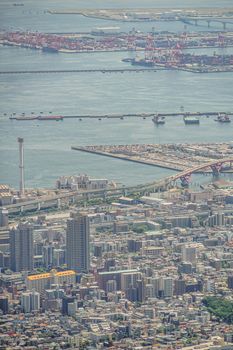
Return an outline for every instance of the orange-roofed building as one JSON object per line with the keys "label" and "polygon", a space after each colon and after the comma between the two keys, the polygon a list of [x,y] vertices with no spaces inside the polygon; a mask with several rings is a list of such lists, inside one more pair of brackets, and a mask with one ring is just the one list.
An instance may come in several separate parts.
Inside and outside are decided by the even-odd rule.
{"label": "orange-roofed building", "polygon": [[69,285],[70,284],[74,284],[76,280],[76,275],[75,271],[71,270],[69,270],[58,272],[56,270],[52,270],[48,273],[45,273],[33,275],[28,276],[26,281],[27,289],[31,290],[35,290],[40,293],[42,293],[45,289],[49,288],[53,284],[62,285],[65,283]]}

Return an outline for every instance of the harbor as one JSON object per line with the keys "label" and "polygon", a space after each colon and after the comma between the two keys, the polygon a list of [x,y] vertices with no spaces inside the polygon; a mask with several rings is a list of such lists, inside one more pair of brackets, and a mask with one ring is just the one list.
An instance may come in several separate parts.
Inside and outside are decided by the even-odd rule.
{"label": "harbor", "polygon": [[191,49],[220,48],[233,47],[233,31],[223,31],[213,32],[209,31],[204,33],[196,32],[186,33],[163,32],[155,31],[155,26],[148,32],[144,32],[138,31],[135,27],[127,32],[122,32],[119,27],[98,27],[88,32],[72,33],[48,33],[28,31],[27,32],[19,31],[0,31],[0,44],[4,46],[13,46],[37,50],[41,50],[44,54],[48,53],[52,54],[57,53],[69,54],[70,53],[82,53],[86,52],[90,53],[101,52],[122,52],[131,51],[140,52],[145,50],[152,45],[158,49],[165,50],[177,49],[186,50]]}
{"label": "harbor", "polygon": [[[0,74],[35,74],[70,73],[125,73],[129,72],[133,73],[144,72],[148,70],[175,70],[193,73],[212,73],[233,72],[233,54],[230,52],[233,45],[233,32],[229,31],[224,31],[201,33],[185,33],[179,34],[171,32],[155,32],[154,26],[149,33],[138,31],[134,28],[128,32],[121,32],[115,27],[102,27],[91,30],[89,33],[77,33],[61,34],[16,31],[14,32],[0,32],[0,45],[25,49],[40,50],[44,55],[69,54],[73,54],[116,53],[128,53],[129,56],[121,57],[122,62],[130,63],[133,67],[132,68],[110,69],[75,69],[15,70],[8,70],[0,71]],[[196,53],[196,49],[203,49],[204,53]],[[208,51],[213,48],[213,52]]]}

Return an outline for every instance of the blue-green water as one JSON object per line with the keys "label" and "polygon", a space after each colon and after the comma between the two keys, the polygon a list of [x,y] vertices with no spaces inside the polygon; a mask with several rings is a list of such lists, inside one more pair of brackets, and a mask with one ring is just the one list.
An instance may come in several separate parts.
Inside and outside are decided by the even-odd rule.
{"label": "blue-green water", "polygon": [[[54,114],[91,114],[157,112],[177,112],[183,105],[186,111],[233,110],[232,93],[233,73],[209,74],[196,74],[172,71],[160,71],[156,72],[113,74],[91,73],[69,74],[46,74],[0,75],[0,82],[0,182],[18,187],[18,153],[17,136],[25,137],[25,168],[26,186],[53,186],[56,178],[61,175],[85,172],[93,176],[106,177],[125,184],[146,182],[168,175],[172,171],[71,151],[71,145],[103,144],[195,142],[233,141],[233,122],[229,125],[219,125],[210,118],[204,118],[199,126],[185,126],[180,118],[167,119],[165,125],[159,128],[155,127],[150,119],[99,120],[65,120],[61,122],[25,122],[9,121],[8,116],[14,112],[18,114],[23,112],[27,114],[53,111]],[[130,30],[133,24],[126,24],[109,21],[103,21],[77,16],[53,16],[44,13],[44,9],[50,8],[121,7],[170,7],[192,7],[193,0],[177,1],[87,1],[38,1],[25,0],[23,8],[11,6],[15,1],[0,1],[1,28],[48,31],[82,31],[109,25],[120,26],[122,30]],[[42,69],[120,68],[128,66],[120,60],[128,54],[124,53],[68,54],[51,54],[38,51],[13,47],[0,47],[0,71]],[[155,23],[158,30],[182,31],[184,26],[180,23]],[[196,0],[194,6],[220,6],[219,1]],[[152,25],[146,23],[136,25],[142,30],[150,30]],[[233,1],[221,1],[221,6],[231,6]],[[188,26],[188,30],[196,30],[196,27]]]}

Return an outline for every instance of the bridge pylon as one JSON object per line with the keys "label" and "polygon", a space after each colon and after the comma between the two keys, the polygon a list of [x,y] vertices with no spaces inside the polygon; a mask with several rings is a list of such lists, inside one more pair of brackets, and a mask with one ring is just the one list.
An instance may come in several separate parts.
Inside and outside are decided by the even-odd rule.
{"label": "bridge pylon", "polygon": [[213,176],[218,176],[220,172],[222,167],[222,163],[219,162],[219,163],[214,164],[210,166],[212,170]]}
{"label": "bridge pylon", "polygon": [[188,174],[181,176],[180,179],[182,187],[188,187],[191,180],[191,173],[188,173]]}

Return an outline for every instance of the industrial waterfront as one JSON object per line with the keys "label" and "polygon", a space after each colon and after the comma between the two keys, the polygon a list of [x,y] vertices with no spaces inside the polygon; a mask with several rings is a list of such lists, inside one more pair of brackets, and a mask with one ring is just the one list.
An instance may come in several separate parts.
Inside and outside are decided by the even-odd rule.
{"label": "industrial waterfront", "polygon": [[[143,115],[138,118],[111,119],[97,120],[107,115],[136,115],[141,112],[146,114],[161,113],[179,113],[182,105],[185,112],[232,111],[231,94],[233,73],[215,73],[203,75],[180,71],[172,71],[140,72],[127,72],[123,74],[101,74],[97,71],[89,72],[87,70],[111,71],[132,68],[121,60],[126,56],[134,58],[133,53],[111,52],[85,53],[73,55],[57,54],[18,47],[0,46],[0,72],[17,71],[53,70],[64,71],[58,74],[1,74],[1,93],[1,161],[0,165],[1,181],[17,187],[18,182],[16,145],[15,141],[19,135],[25,139],[25,159],[26,169],[25,180],[27,186],[52,187],[58,175],[82,172],[101,177],[108,174],[108,178],[127,185],[152,181],[172,173],[167,169],[153,168],[142,165],[122,162],[90,155],[86,155],[71,151],[71,145],[106,144],[201,142],[225,142],[232,141],[232,123],[225,125],[214,122],[212,118],[201,117],[200,125],[186,126],[181,118],[167,118],[165,126],[155,127],[149,117],[144,120]],[[59,20],[59,32],[90,32],[98,27],[110,27],[119,26],[119,31],[129,33],[132,29],[132,23],[120,23],[75,15],[68,15],[69,25],[67,25],[67,15],[52,16],[40,10],[43,5],[48,9],[47,2],[43,2],[39,5],[33,4],[34,11],[30,10],[31,1],[27,0],[22,7],[1,4],[2,11],[8,14],[7,23],[3,17],[1,28],[5,31],[23,31],[49,33],[57,33],[57,20]],[[24,124],[7,119],[14,113],[18,115],[24,114],[30,116],[32,112],[38,115],[43,111],[44,116],[51,111],[53,115],[80,116],[97,116],[96,120],[83,119],[82,121],[71,119],[62,122],[52,123],[32,121]],[[207,25],[195,26],[178,22],[155,22],[155,31],[160,32],[165,30],[183,35],[184,29],[191,36],[196,32],[223,30],[222,25],[214,24],[209,29]],[[147,33],[152,30],[152,23],[143,22],[134,24],[135,29]],[[232,54],[232,48],[218,48],[200,49],[204,53],[213,54],[213,50],[220,53]],[[83,74],[72,74],[72,70],[83,71]],[[123,7],[121,1],[111,6]],[[53,7],[61,8],[61,4],[53,3]],[[145,6],[151,7],[151,1],[146,1]],[[230,2],[225,1],[224,6],[231,6]],[[163,7],[163,2],[158,3],[158,7]],[[140,5],[136,1],[131,7]],[[203,4],[199,1],[197,7]],[[171,8],[175,4],[171,1]]]}

